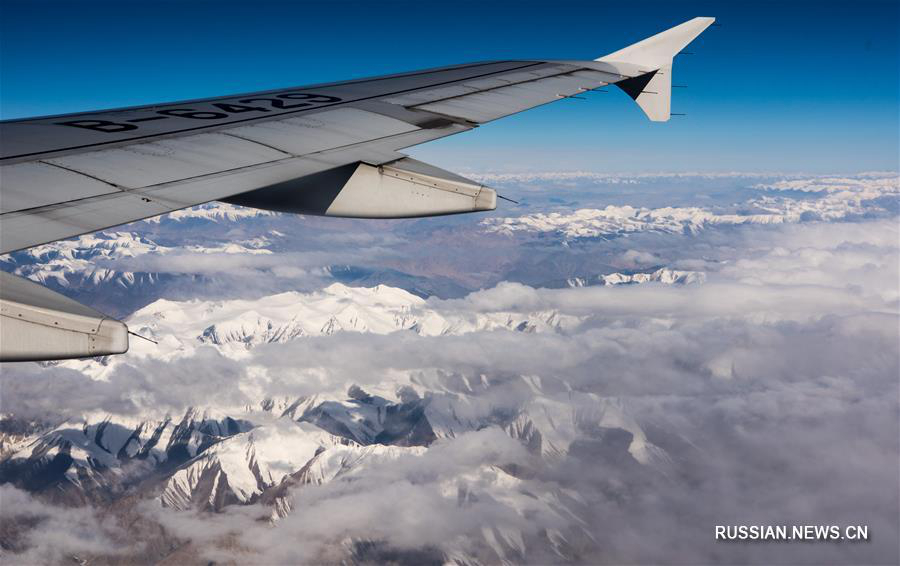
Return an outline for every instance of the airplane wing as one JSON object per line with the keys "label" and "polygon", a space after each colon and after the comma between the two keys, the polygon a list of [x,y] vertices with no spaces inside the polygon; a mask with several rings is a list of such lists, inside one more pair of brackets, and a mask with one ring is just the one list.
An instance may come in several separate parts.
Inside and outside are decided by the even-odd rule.
{"label": "airplane wing", "polygon": [[[617,84],[634,99],[652,121],[668,120],[672,58],[715,20],[711,18],[696,18],[594,61],[490,61],[366,79],[156,105],[0,122],[0,253],[6,253],[217,200],[280,211],[365,218],[414,217],[495,209],[496,193],[478,183],[411,159],[399,152],[405,148],[464,131],[505,116],[611,84]],[[42,354],[39,347],[11,347],[7,335],[9,313],[4,306],[0,340],[0,360],[71,357],[115,353],[75,346]],[[17,320],[46,320],[27,314],[29,293],[16,286],[15,298],[4,292],[9,284],[0,285],[0,305],[14,305]],[[41,317],[48,313],[46,300],[41,305]],[[22,339],[22,330],[16,327],[17,345]]]}

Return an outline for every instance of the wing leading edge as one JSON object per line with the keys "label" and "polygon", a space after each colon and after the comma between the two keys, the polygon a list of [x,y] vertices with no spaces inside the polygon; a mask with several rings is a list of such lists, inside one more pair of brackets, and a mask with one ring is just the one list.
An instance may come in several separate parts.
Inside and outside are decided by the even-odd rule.
{"label": "wing leading edge", "polygon": [[[7,253],[216,200],[309,214],[381,218],[423,216],[494,209],[496,194],[488,188],[438,168],[409,159],[402,149],[472,129],[487,122],[614,83],[628,93],[654,122],[669,118],[672,58],[715,20],[711,18],[697,18],[594,61],[493,61],[366,79],[158,105],[0,122],[0,253]],[[39,344],[15,344],[5,340],[0,347],[0,360],[45,359],[62,355],[58,349],[41,357]],[[62,321],[67,309],[59,308],[57,318]],[[0,321],[9,326],[6,307]],[[108,350],[122,350],[118,342]],[[0,305],[9,301],[0,294]]]}

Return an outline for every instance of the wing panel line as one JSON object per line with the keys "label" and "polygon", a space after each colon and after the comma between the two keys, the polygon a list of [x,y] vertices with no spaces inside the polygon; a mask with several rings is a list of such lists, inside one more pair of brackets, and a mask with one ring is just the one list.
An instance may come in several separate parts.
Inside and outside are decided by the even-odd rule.
{"label": "wing panel line", "polygon": [[[523,81],[515,82],[505,85],[486,88],[473,93],[450,96],[427,102],[419,103],[407,106],[408,109],[460,98],[464,98],[473,94],[489,93],[490,91],[500,90],[514,86],[526,85],[530,83],[538,82],[547,79],[557,77],[570,75],[574,78],[581,78],[574,76],[574,73],[587,68],[577,68],[572,70],[539,77]],[[610,83],[603,82],[605,86]]]}
{"label": "wing panel line", "polygon": [[[434,73],[444,72],[508,62],[517,62],[514,60],[497,60],[416,71],[344,81],[292,86],[260,91],[237,93],[220,96],[161,102],[159,103],[94,110],[85,112],[79,112],[1,120],[0,124],[24,122],[108,113],[152,109],[163,106],[192,104],[252,96],[260,96],[290,90],[321,88],[328,88],[346,85],[352,85],[391,79],[413,77]],[[515,67],[501,72],[505,72],[517,69],[521,67]],[[532,62],[529,64],[544,63],[542,62]]]}
{"label": "wing panel line", "polygon": [[[488,76],[546,64],[545,62],[534,62],[518,67],[477,75],[463,79],[459,79],[391,92],[322,104],[311,108],[303,108],[284,112],[263,117],[257,117],[233,120],[225,124],[200,126],[161,133],[139,136],[125,140],[118,140],[73,146],[64,148],[13,155],[0,158],[0,162],[8,163],[20,158],[49,154],[61,153],[73,150],[115,144],[120,146],[129,145],[143,139],[169,137],[188,132],[200,130],[214,131],[237,124],[254,121],[271,121],[278,117],[345,105],[351,104],[363,101],[395,96],[409,92],[413,92]],[[97,111],[96,114],[101,114],[110,111]],[[163,105],[153,105],[149,108]],[[164,105],[169,106],[170,102]]]}
{"label": "wing panel line", "polygon": [[279,152],[288,156],[296,156],[295,154],[285,151],[285,150],[266,143],[256,140],[238,135],[228,131],[229,130],[223,130],[216,133],[231,137],[237,139],[262,146]]}
{"label": "wing panel line", "polygon": [[39,163],[60,169],[68,172],[86,177],[98,181],[114,188],[125,193],[129,189],[127,188],[101,178],[79,170],[55,163],[49,161],[37,160]]}
{"label": "wing panel line", "polygon": [[[158,189],[199,180],[205,178],[225,175],[231,173],[258,168],[295,159],[311,158],[317,155],[345,150],[375,142],[388,140],[392,138],[399,138],[422,130],[413,131],[390,135],[319,150],[299,155],[289,154],[277,148],[279,152],[284,153],[287,157],[235,168],[223,170],[162,183],[133,188],[125,188],[76,170],[52,163],[45,163],[55,167],[100,181],[117,189],[118,192],[130,194],[140,194],[144,191]],[[8,211],[0,214],[0,218],[11,215],[39,213],[44,210],[51,210],[60,206],[93,199],[99,199],[115,193],[109,193],[105,195],[97,195],[51,204]],[[245,138],[225,132],[219,132],[245,141]]]}

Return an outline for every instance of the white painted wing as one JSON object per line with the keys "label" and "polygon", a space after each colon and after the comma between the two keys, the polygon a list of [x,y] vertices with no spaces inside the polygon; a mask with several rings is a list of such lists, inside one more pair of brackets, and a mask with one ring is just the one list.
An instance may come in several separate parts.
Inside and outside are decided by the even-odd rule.
{"label": "white painted wing", "polygon": [[654,70],[622,58],[616,61],[495,61],[352,81],[176,103],[79,114],[0,122],[0,254],[284,183],[349,164],[363,162],[378,166],[402,158],[404,148],[471,129],[479,124],[612,83],[631,80]]}
{"label": "white painted wing", "polygon": [[[671,57],[713,21],[701,17],[596,61],[496,61],[360,80],[151,106],[0,122],[0,253],[5,253],[220,199],[290,211],[305,211],[314,200],[316,213],[362,217],[403,217],[491,210],[496,206],[496,195],[490,188],[405,157],[399,150],[476,127],[483,123],[614,82],[633,97],[652,120],[668,119]],[[120,353],[128,349],[128,331],[124,324],[37,285],[0,272],[0,361],[43,360]]]}

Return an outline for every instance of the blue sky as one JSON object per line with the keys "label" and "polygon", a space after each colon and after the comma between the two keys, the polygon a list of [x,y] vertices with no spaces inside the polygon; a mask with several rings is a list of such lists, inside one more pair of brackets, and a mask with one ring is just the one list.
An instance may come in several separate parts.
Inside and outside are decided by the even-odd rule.
{"label": "blue sky", "polygon": [[689,85],[676,91],[672,111],[688,113],[665,124],[651,124],[625,95],[616,89],[591,95],[591,101],[564,101],[496,122],[472,132],[417,148],[414,155],[462,171],[583,169],[620,172],[667,171],[767,171],[848,172],[898,169],[898,2],[600,2],[182,2],[64,2],[3,0],[0,22],[0,115],[3,119],[209,96],[346,79],[464,62],[502,58],[592,59],[695,16],[716,16],[722,25],[708,30],[689,48],[696,54],[676,59],[675,82]]}

